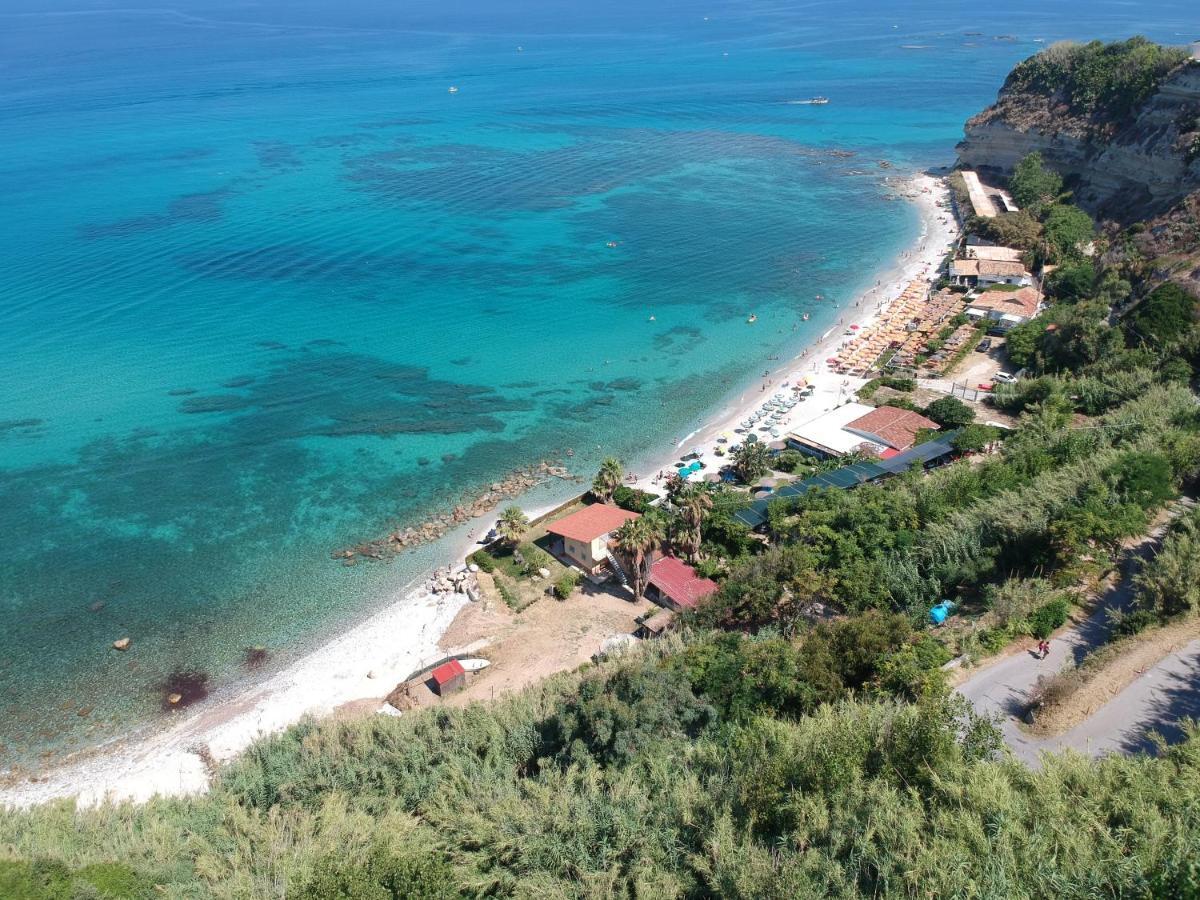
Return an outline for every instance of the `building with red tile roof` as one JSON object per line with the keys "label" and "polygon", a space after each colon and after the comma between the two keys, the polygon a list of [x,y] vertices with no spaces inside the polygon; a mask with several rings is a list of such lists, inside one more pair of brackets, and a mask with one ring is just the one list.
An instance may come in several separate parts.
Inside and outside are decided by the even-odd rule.
{"label": "building with red tile roof", "polygon": [[607,504],[592,504],[549,525],[547,531],[561,540],[560,555],[564,556],[573,564],[589,574],[596,574],[607,562],[609,534],[631,519],[639,518],[640,514]]}
{"label": "building with red tile roof", "polygon": [[465,686],[466,678],[465,669],[457,659],[453,659],[435,668],[431,673],[431,678],[439,695],[445,695],[459,690]]}
{"label": "building with red tile roof", "polygon": [[664,556],[653,563],[650,569],[648,582],[649,586],[648,595],[651,599],[671,609],[678,610],[695,608],[701,600],[717,591],[719,586],[711,579],[699,577],[692,567],[673,556]]}
{"label": "building with red tile roof", "polygon": [[999,323],[1001,327],[1010,328],[1029,321],[1038,314],[1042,297],[1036,288],[1024,287],[1017,290],[985,290],[971,300],[966,312],[968,316],[976,319],[985,318]]}
{"label": "building with red tile roof", "polygon": [[875,442],[900,451],[906,450],[913,446],[918,432],[924,429],[938,430],[940,426],[935,422],[910,410],[888,406],[881,406],[845,425],[846,430],[865,437]]}

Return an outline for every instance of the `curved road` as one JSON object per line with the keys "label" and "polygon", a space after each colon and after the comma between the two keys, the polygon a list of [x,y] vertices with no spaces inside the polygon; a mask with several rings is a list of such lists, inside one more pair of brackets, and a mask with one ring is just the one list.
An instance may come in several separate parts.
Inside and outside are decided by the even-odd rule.
{"label": "curved road", "polygon": [[1092,649],[1107,641],[1109,610],[1128,608],[1133,598],[1132,574],[1144,559],[1156,552],[1166,527],[1164,523],[1131,549],[1122,565],[1122,578],[1102,596],[1096,610],[1085,621],[1053,637],[1049,656],[1041,661],[1030,651],[1020,651],[981,669],[956,689],[981,713],[998,719],[1005,741],[1016,757],[1036,767],[1041,753],[1070,749],[1092,756],[1115,752],[1129,753],[1154,750],[1148,733],[1154,730],[1171,742],[1183,738],[1177,721],[1186,717],[1200,719],[1200,640],[1195,640],[1159,661],[1073,730],[1051,738],[1038,738],[1023,730],[1018,723],[1026,710],[1029,694],[1040,676],[1058,673],[1072,656],[1077,663]]}

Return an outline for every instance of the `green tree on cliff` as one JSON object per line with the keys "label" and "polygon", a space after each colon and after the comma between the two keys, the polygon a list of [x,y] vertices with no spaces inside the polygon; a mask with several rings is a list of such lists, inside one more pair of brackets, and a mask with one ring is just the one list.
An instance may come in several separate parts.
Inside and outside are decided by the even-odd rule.
{"label": "green tree on cliff", "polygon": [[1063,190],[1063,180],[1057,173],[1047,168],[1040,153],[1033,152],[1022,159],[1015,168],[1010,183],[1010,189],[1014,199],[1018,205],[1036,215],[1047,205],[1053,202]]}

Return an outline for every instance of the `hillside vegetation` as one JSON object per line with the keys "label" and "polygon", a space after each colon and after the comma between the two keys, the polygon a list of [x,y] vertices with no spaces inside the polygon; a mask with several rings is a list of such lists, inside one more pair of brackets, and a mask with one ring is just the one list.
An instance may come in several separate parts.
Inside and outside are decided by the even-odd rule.
{"label": "hillside vegetation", "polygon": [[1042,93],[1056,98],[1070,115],[1086,120],[1094,128],[1124,121],[1150,97],[1168,75],[1188,59],[1188,53],[1181,48],[1161,46],[1142,37],[1135,37],[1125,41],[1110,43],[1095,41],[1084,44],[1065,42],[1055,44],[1015,66],[1005,83],[1003,91]]}
{"label": "hillside vegetation", "polygon": [[[510,897],[796,898],[801,897],[1198,897],[1200,887],[1200,733],[1152,758],[1049,757],[1036,773],[1007,756],[996,729],[949,691],[942,666],[953,657],[982,658],[1022,636],[1046,637],[1114,564],[1122,546],[1200,479],[1200,338],[1194,293],[1153,275],[1153,262],[1119,253],[1040,158],[1028,157],[1010,187],[1032,201],[1021,219],[986,227],[1025,228],[1031,261],[1059,266],[1046,282],[1053,308],[1009,336],[1011,359],[1031,376],[996,392],[995,402],[1020,423],[1011,432],[961,444],[979,452],[939,469],[845,491],[819,490],[771,504],[765,544],[733,517],[745,496],[710,485],[677,495],[679,511],[657,525],[681,538],[721,589],[690,616],[681,633],[494,703],[345,722],[306,722],[258,744],[220,772],[209,795],[79,811],[67,803],[0,815],[0,898],[175,897],[419,898]],[[1160,562],[1145,570],[1129,628],[1196,614],[1194,520],[1173,530]],[[947,597],[956,603],[955,622],[937,631],[928,627],[928,608]],[[1075,72],[1078,84],[1109,84]],[[984,426],[955,419],[977,437]]]}

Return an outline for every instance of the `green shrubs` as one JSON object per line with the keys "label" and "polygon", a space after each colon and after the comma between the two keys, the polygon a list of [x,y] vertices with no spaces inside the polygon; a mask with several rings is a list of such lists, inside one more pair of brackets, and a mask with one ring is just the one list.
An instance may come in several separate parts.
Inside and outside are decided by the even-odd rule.
{"label": "green shrubs", "polygon": [[433,853],[423,856],[396,856],[377,848],[363,861],[349,860],[342,854],[331,855],[319,861],[312,876],[297,890],[288,895],[298,900],[452,900],[464,896],[459,890],[451,867]]}
{"label": "green shrubs", "polygon": [[30,861],[0,860],[0,896],[7,900],[104,900],[110,898],[124,900],[137,900],[159,896],[152,881],[125,864],[112,862],[93,863],[74,870],[59,862],[45,859]]}
{"label": "green shrubs", "polygon": [[1143,343],[1160,346],[1167,342],[1178,340],[1195,325],[1198,299],[1177,284],[1167,283],[1156,288],[1138,307],[1130,318],[1127,326],[1130,342],[1135,345]]}
{"label": "green shrubs", "polygon": [[1119,121],[1149,98],[1168,74],[1187,59],[1187,53],[1179,48],[1162,46],[1139,36],[1124,41],[1107,43],[1098,40],[1083,44],[1065,42],[1054,44],[1016,66],[1006,81],[1005,91],[1019,90],[1061,96],[1073,114],[1090,119],[1096,124]]}
{"label": "green shrubs", "polygon": [[555,584],[553,590],[556,597],[561,600],[565,600],[572,594],[579,584],[579,576],[577,572],[569,569],[561,575]]}
{"label": "green shrubs", "polygon": [[775,470],[787,473],[793,473],[800,469],[808,469],[809,463],[806,457],[798,451],[790,449],[781,452],[776,456],[772,466]]}
{"label": "green shrubs", "polygon": [[917,385],[915,379],[902,377],[888,376],[881,376],[872,379],[865,383],[857,392],[860,399],[869,400],[881,386],[903,392],[910,392],[915,391]]}
{"label": "green shrubs", "polygon": [[1200,611],[1200,512],[1193,512],[1178,520],[1165,538],[1160,552],[1144,566],[1143,570],[1134,578],[1137,591],[1136,602],[1139,610],[1153,613],[1156,617],[1167,619],[1184,614],[1193,615]]}
{"label": "green shrubs", "polygon": [[477,565],[481,571],[491,574],[495,572],[496,568],[496,563],[493,557],[484,549],[477,550],[468,557],[468,561]]}
{"label": "green shrubs", "polygon": [[1002,434],[1002,430],[994,426],[975,424],[967,424],[954,439],[952,444],[956,450],[966,453],[981,451],[1000,438]]}
{"label": "green shrubs", "polygon": [[655,494],[621,484],[612,491],[612,500],[614,504],[623,509],[643,514],[650,508],[653,501],[658,498]]}
{"label": "green shrubs", "polygon": [[932,402],[925,410],[925,415],[946,429],[956,429],[972,423],[975,418],[975,411],[956,397],[944,396]]}
{"label": "green shrubs", "polygon": [[1063,190],[1063,178],[1055,172],[1046,168],[1041,153],[1033,152],[1017,163],[1010,181],[1010,188],[1015,202],[1023,209],[1028,209],[1035,214],[1044,206],[1054,201]]}
{"label": "green shrubs", "polygon": [[1066,622],[1070,611],[1070,603],[1064,598],[1059,598],[1048,603],[1034,611],[1029,618],[1029,632],[1031,636],[1040,639],[1047,638],[1054,631]]}
{"label": "green shrubs", "polygon": [[526,577],[532,577],[539,574],[540,569],[549,569],[553,561],[547,552],[533,544],[526,543],[519,547],[521,565],[520,572]]}

